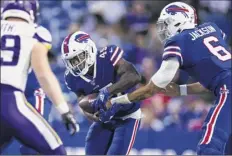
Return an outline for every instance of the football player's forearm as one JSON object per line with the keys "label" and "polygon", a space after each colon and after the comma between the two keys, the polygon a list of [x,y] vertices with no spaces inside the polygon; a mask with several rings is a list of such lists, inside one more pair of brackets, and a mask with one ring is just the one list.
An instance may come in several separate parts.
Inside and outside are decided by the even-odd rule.
{"label": "football player's forearm", "polygon": [[120,103],[125,104],[137,101],[143,100],[152,96],[156,93],[158,93],[162,91],[164,92],[164,88],[170,83],[179,67],[179,63],[177,59],[173,58],[166,61],[163,61],[160,68],[157,73],[155,73],[152,77],[150,82],[145,86],[140,88],[129,94],[119,97],[113,98],[111,101],[111,103]]}
{"label": "football player's forearm", "polygon": [[97,117],[93,114],[87,112],[83,110],[84,115],[91,121],[95,121],[95,122],[99,121],[98,117]]}
{"label": "football player's forearm", "polygon": [[143,100],[152,96],[156,93],[161,91],[162,89],[156,86],[151,82],[145,86],[142,87],[138,89],[133,92],[128,94],[127,97],[128,95],[128,99],[130,102],[134,102]]}
{"label": "football player's forearm", "polygon": [[110,100],[111,104],[130,104],[130,103],[143,100],[152,96],[156,93],[163,91],[165,90],[161,88],[160,88],[155,85],[154,85],[152,81],[151,81],[145,86],[141,87],[133,92],[128,94],[123,95],[118,97],[113,98]]}
{"label": "football player's forearm", "polygon": [[65,104],[66,102],[63,95],[59,84],[57,79],[56,78],[52,72],[51,74],[49,74],[43,77],[38,77],[39,82],[41,86],[44,90],[45,91],[47,96],[50,98],[53,103],[54,104],[58,107],[59,105],[64,103]]}
{"label": "football player's forearm", "polygon": [[121,59],[117,67],[117,74],[120,78],[120,80],[109,87],[107,88],[111,95],[119,93],[124,91],[128,89],[133,87],[141,81],[141,75],[137,72],[135,68],[131,63],[126,61],[127,60]]}
{"label": "football player's forearm", "polygon": [[140,82],[141,76],[136,73],[124,73],[126,74],[122,76],[119,81],[109,87],[108,86],[108,90],[112,96],[114,94],[120,93],[128,89],[133,87]]}
{"label": "football player's forearm", "polygon": [[36,76],[41,86],[44,90],[46,94],[57,107],[57,108],[61,114],[65,113],[69,111],[69,108],[65,100],[63,95],[59,84],[58,81],[53,73],[50,68],[47,56],[47,50],[42,44],[39,43],[34,45],[32,53],[31,58],[32,69],[33,67]]}
{"label": "football player's forearm", "polygon": [[204,88],[204,86],[202,86],[198,81],[197,83],[189,84],[187,86],[187,94],[196,94],[210,92],[208,89]]}

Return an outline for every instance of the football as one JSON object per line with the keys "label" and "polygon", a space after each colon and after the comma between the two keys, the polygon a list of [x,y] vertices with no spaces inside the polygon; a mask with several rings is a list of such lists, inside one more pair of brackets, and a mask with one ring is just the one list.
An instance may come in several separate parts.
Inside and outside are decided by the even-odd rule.
{"label": "football", "polygon": [[88,95],[83,98],[79,101],[79,105],[81,109],[87,112],[92,114],[95,113],[93,109],[91,107],[91,102],[96,99],[96,98],[98,94],[97,93],[93,93],[93,94]]}

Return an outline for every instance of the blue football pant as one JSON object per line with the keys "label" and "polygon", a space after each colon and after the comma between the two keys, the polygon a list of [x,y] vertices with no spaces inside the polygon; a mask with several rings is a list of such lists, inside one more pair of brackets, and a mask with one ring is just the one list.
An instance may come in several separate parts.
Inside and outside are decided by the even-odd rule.
{"label": "blue football pant", "polygon": [[232,154],[231,152],[231,147],[228,146],[231,144],[231,135],[232,117],[231,90],[231,81],[232,80],[228,79],[224,81],[224,85],[221,85],[219,89],[217,90],[217,94],[216,105],[213,106],[210,110],[206,118],[205,122],[203,126],[202,138],[198,146],[197,150],[197,154],[202,155],[215,155]]}
{"label": "blue football pant", "polygon": [[10,86],[5,85],[1,85],[1,100],[0,107],[1,105],[0,120],[0,149],[2,150],[9,142],[13,137],[22,143],[32,148],[41,154],[46,154],[61,155],[66,154],[64,147],[60,139],[57,135],[53,130],[42,117],[34,108],[27,104],[27,103],[22,92],[14,89]]}
{"label": "blue football pant", "polygon": [[92,124],[87,135],[86,139],[86,143],[85,147],[86,155],[106,155],[104,154],[111,155],[128,155],[135,141],[137,131],[138,131],[140,120],[133,119],[129,118],[131,119],[121,120],[113,120],[112,123],[104,124],[100,122],[96,122]]}

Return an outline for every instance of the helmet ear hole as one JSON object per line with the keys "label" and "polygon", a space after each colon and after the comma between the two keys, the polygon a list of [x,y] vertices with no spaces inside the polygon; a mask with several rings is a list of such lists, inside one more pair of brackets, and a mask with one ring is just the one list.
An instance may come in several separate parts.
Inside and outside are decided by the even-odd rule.
{"label": "helmet ear hole", "polygon": [[168,26],[167,22],[165,21],[164,20],[164,25],[167,26]]}
{"label": "helmet ear hole", "polygon": [[182,23],[178,23],[173,26],[177,27]]}

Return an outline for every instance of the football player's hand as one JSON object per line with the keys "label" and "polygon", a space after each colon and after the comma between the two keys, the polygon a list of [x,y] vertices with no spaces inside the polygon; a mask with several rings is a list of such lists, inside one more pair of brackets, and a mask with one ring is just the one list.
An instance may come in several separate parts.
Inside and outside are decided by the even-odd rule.
{"label": "football player's hand", "polygon": [[167,86],[166,87],[165,94],[169,96],[180,96],[180,88],[178,84],[172,82]]}
{"label": "football player's hand", "polygon": [[94,108],[94,112],[96,112],[101,109],[105,110],[106,108],[106,106],[105,105],[108,100],[110,96],[110,94],[108,90],[106,89],[108,88],[105,88],[101,90],[98,95],[96,99],[96,100],[93,101],[92,106]]}
{"label": "football player's hand", "polygon": [[107,110],[111,108],[112,106],[112,104],[110,100],[109,99],[106,103],[106,105],[105,105]]}
{"label": "football player's hand", "polygon": [[70,131],[70,134],[73,135],[77,132],[77,125],[78,125],[72,113],[71,112],[67,112],[67,113],[62,114],[62,119],[65,125],[67,130]]}
{"label": "football player's hand", "polygon": [[114,104],[111,108],[106,111],[102,109],[99,110],[99,115],[98,113],[99,119],[100,121],[104,123],[106,123],[110,121],[116,113],[120,110],[122,106],[117,104]]}

